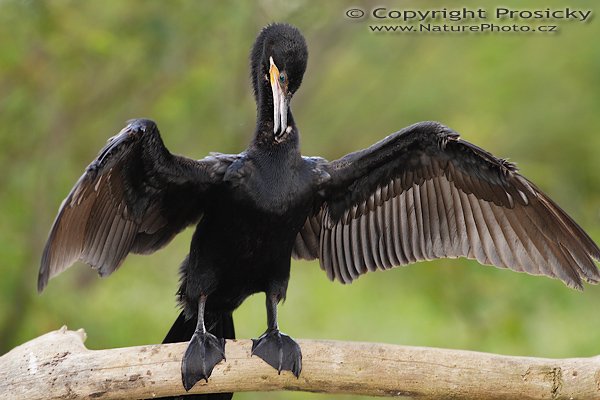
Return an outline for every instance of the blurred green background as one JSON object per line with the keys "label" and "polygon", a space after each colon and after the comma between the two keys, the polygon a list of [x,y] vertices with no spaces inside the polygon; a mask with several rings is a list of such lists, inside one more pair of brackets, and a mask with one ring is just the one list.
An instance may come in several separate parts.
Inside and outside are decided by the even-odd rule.
{"label": "blurred green background", "polygon": [[[556,200],[600,243],[600,22],[561,22],[559,34],[373,34],[367,21],[350,21],[343,14],[351,5],[371,9],[374,3],[329,1],[157,1],[0,1],[0,354],[25,341],[64,325],[86,329],[91,349],[159,343],[178,314],[175,299],[178,265],[188,251],[191,230],[182,233],[165,249],[150,256],[130,255],[121,270],[101,282],[88,267],[78,264],[53,281],[41,296],[35,290],[40,254],[58,206],[81,173],[107,140],[132,117],[147,117],[157,121],[169,150],[199,159],[211,151],[238,152],[244,149],[254,131],[255,109],[248,78],[248,53],[257,32],[270,21],[286,21],[298,26],[306,36],[310,54],[304,84],[291,104],[301,131],[303,153],[334,159],[367,145],[413,122],[430,119],[442,121],[479,146],[518,163],[522,172]],[[287,301],[280,309],[281,329],[297,338],[319,338],[467,349],[507,354],[552,357],[592,356],[600,353],[599,287],[587,286],[583,293],[570,290],[557,281],[486,267],[464,260],[442,260],[365,276],[348,287],[328,281],[317,263],[294,262]],[[248,299],[234,315],[238,337],[256,337],[266,328],[263,294]],[[523,9],[575,7],[592,10],[597,2],[511,1],[485,3],[488,10],[499,4]],[[437,9],[448,2],[405,1],[393,3],[396,8]],[[269,393],[269,399],[324,398],[316,394]],[[260,399],[264,394],[238,394],[237,399]],[[459,6],[478,7],[482,4],[464,0]]]}

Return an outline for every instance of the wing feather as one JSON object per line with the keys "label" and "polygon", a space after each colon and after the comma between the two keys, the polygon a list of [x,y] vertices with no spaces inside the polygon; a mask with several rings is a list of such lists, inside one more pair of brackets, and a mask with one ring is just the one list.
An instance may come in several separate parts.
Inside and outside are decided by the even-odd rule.
{"label": "wing feather", "polygon": [[77,182],[61,206],[50,232],[43,254],[38,279],[38,291],[43,290],[49,279],[63,271],[79,259],[97,269],[101,276],[109,275],[119,267],[129,252],[150,253],[165,245],[183,228],[198,221],[202,214],[203,196],[211,185],[217,182],[231,161],[231,156],[211,157],[196,161],[173,155],[165,148],[155,123],[148,120],[133,120],[118,134],[111,139]]}
{"label": "wing feather", "polygon": [[383,231],[385,236],[385,244],[384,248],[391,268],[396,265],[400,265],[400,261],[396,252],[396,247],[394,243],[394,236],[397,236],[394,227],[393,210],[394,206],[394,202],[390,201],[389,192],[391,191],[390,187],[392,183],[386,187],[385,193],[387,197],[383,205],[383,221],[384,227]]}
{"label": "wing feather", "polygon": [[[367,272],[411,263],[417,261],[448,257],[465,257],[475,259],[481,263],[537,275],[544,275],[560,279],[570,287],[581,288],[583,280],[593,283],[600,281],[600,274],[594,260],[600,260],[600,250],[591,238],[562,209],[519,173],[514,165],[460,139],[456,133],[440,124],[427,122],[414,125],[388,137],[367,149],[346,156],[325,166],[327,173],[331,176],[330,193],[324,188],[323,210],[308,219],[299,236],[303,243],[316,242],[320,236],[318,252],[309,258],[318,258],[330,278],[348,283]],[[302,255],[310,253],[300,246]]]}
{"label": "wing feather", "polygon": [[401,221],[400,220],[399,203],[397,198],[395,194],[396,192],[396,183],[398,179],[393,180],[394,187],[394,196],[385,204],[389,204],[391,209],[391,216],[387,217],[391,219],[392,227],[392,231],[389,236],[393,242],[393,246],[396,257],[395,265],[401,265],[409,263],[408,259],[405,254],[401,244],[402,238],[402,232],[400,228]]}

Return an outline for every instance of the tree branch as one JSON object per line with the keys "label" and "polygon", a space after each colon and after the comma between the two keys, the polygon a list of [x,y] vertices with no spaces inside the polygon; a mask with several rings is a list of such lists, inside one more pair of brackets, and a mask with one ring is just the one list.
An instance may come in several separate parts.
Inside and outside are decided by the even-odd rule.
{"label": "tree branch", "polygon": [[[550,359],[505,356],[467,351],[365,343],[306,340],[298,340],[303,352],[303,370],[298,380],[286,371],[280,375],[259,358],[250,356],[251,341],[247,340],[228,340],[226,346],[227,361],[217,365],[208,383],[200,381],[189,393],[291,390],[315,392],[357,394],[379,396],[403,396],[433,399],[504,399],[508,398],[531,399],[600,399],[600,357],[563,359]],[[180,364],[186,343],[142,346],[104,350],[89,350],[84,346],[85,334],[83,330],[70,331],[63,327],[17,347],[0,358],[0,398],[59,399],[96,398],[100,399],[145,398],[184,394],[180,376]]]}

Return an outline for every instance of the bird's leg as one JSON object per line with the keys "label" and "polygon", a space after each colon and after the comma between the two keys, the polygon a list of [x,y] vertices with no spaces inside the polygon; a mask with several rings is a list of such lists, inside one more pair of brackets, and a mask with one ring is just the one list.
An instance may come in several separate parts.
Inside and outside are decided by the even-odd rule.
{"label": "bird's leg", "polygon": [[267,293],[266,302],[268,327],[264,334],[257,339],[253,339],[252,355],[256,355],[275,368],[280,374],[282,370],[289,370],[298,378],[302,367],[302,356],[300,347],[293,339],[279,331],[277,320],[277,305],[282,297],[277,294]]}
{"label": "bird's leg", "polygon": [[188,391],[200,380],[203,379],[207,381],[212,372],[215,365],[225,358],[225,339],[217,337],[207,331],[204,323],[205,317],[204,313],[207,296],[202,294],[199,299],[198,312],[198,319],[196,328],[183,357],[181,371],[184,388]]}

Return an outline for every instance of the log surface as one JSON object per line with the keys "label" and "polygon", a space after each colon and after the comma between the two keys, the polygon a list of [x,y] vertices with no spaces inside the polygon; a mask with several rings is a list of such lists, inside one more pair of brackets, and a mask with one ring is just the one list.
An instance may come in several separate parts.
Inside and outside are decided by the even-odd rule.
{"label": "log surface", "polygon": [[[430,399],[600,399],[600,356],[586,358],[550,359],[506,356],[468,351],[368,343],[309,340],[298,340],[303,352],[303,370],[298,380],[288,371],[280,375],[260,359],[250,355],[251,340],[228,340],[226,344],[226,361],[217,365],[209,381],[197,383],[190,393],[288,390],[385,396],[402,396]],[[184,394],[180,374],[180,365],[187,343],[142,346],[102,350],[89,350],[84,346],[85,334],[83,330],[71,331],[63,327],[17,347],[0,358],[0,399],[76,399],[83,398],[102,399],[147,398]]]}

